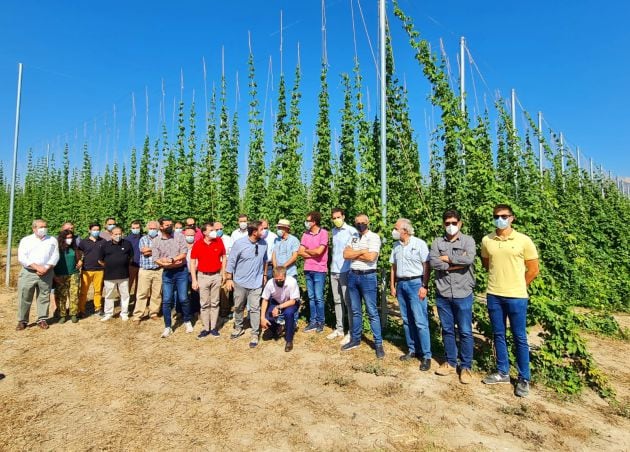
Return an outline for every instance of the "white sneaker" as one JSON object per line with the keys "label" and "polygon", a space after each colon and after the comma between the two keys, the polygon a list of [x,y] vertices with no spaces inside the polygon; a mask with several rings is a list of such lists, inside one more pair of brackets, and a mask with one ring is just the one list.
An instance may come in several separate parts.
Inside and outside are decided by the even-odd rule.
{"label": "white sneaker", "polygon": [[344,337],[343,333],[337,330],[335,330],[325,337],[330,340],[340,337]]}
{"label": "white sneaker", "polygon": [[166,338],[172,335],[173,334],[173,330],[169,327],[166,327],[161,335],[161,338]]}
{"label": "white sneaker", "polygon": [[186,327],[186,333],[193,333],[194,331],[194,330],[193,326],[191,322],[184,322],[184,326]]}
{"label": "white sneaker", "polygon": [[345,345],[349,343],[351,339],[351,337],[349,333],[347,334],[346,334],[340,342],[341,345]]}
{"label": "white sneaker", "polygon": [[129,320],[129,316],[126,314],[121,314],[120,316],[121,320],[126,322],[127,321]]}
{"label": "white sneaker", "polygon": [[105,322],[110,320],[112,317],[112,315],[104,315],[100,320],[101,322]]}

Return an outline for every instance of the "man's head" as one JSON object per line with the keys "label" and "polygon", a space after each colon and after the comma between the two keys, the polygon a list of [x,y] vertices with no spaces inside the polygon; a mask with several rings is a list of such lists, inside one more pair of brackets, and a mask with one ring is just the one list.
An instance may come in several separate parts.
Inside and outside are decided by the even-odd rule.
{"label": "man's head", "polygon": [[283,266],[276,266],[273,270],[273,275],[274,281],[277,286],[281,287],[284,285],[286,278],[286,268]]}
{"label": "man's head", "polygon": [[130,229],[132,234],[136,235],[141,233],[142,227],[141,223],[139,220],[135,220],[133,221],[132,221]]}
{"label": "man's head", "polygon": [[333,223],[335,227],[339,228],[344,225],[345,219],[345,212],[340,208],[333,208],[331,214],[331,218]]}
{"label": "man's head", "polygon": [[259,221],[253,221],[248,223],[247,228],[247,232],[249,237],[253,239],[257,240],[261,238],[263,234],[263,230],[262,223]]}
{"label": "man's head", "polygon": [[512,224],[515,218],[511,206],[504,204],[497,204],[493,210],[493,221],[496,228],[501,230],[509,228]]}
{"label": "man's head", "polygon": [[217,238],[218,237],[217,232],[215,228],[215,223],[209,222],[205,222],[201,227],[204,237],[209,238],[207,239],[213,240]]}
{"label": "man's head", "polygon": [[32,229],[34,234],[40,238],[44,238],[47,234],[48,233],[47,226],[47,222],[42,219],[37,219],[32,222]]}
{"label": "man's head", "polygon": [[280,219],[276,227],[277,227],[277,235],[282,238],[288,236],[290,232],[290,221],[286,219]]}
{"label": "man's head", "polygon": [[173,234],[173,221],[171,218],[167,217],[162,217],[159,222],[160,224],[160,229],[162,233],[167,235],[169,236]]}
{"label": "man's head", "polygon": [[321,215],[318,211],[313,211],[308,213],[306,217],[305,226],[307,230],[310,230],[321,225]]}
{"label": "man's head", "polygon": [[116,243],[120,242],[120,241],[122,238],[122,228],[118,227],[119,226],[114,226],[111,231],[112,239],[113,242]]}
{"label": "man's head", "polygon": [[90,236],[96,239],[100,236],[100,232],[101,228],[100,224],[97,222],[93,222],[89,224],[89,228]]}
{"label": "man's head", "polygon": [[396,240],[401,240],[405,241],[414,234],[414,229],[409,219],[403,218],[399,218],[395,224],[394,229],[392,232],[392,237]]}
{"label": "man's head", "polygon": [[218,237],[222,237],[223,235],[223,225],[221,222],[217,221],[213,223],[213,225]]}
{"label": "man's head", "polygon": [[187,243],[189,244],[193,244],[195,238],[196,230],[194,226],[187,226],[183,231],[184,237]]}
{"label": "man's head", "polygon": [[367,215],[362,213],[358,214],[355,218],[355,225],[354,225],[360,234],[362,234],[366,233],[369,229],[369,219]]}
{"label": "man's head", "polygon": [[177,232],[182,232],[183,228],[183,223],[180,221],[176,221],[174,224],[174,231]]}
{"label": "man's head", "polygon": [[147,234],[152,238],[156,237],[160,228],[158,221],[157,221],[152,220],[147,223]]}
{"label": "man's head", "polygon": [[111,217],[110,217],[106,219],[105,226],[108,231],[111,232],[116,225],[116,221],[115,218]]}
{"label": "man's head", "polygon": [[267,219],[261,219],[260,221],[263,228],[263,233],[262,238],[265,239],[267,238],[269,230],[269,223]]}
{"label": "man's head", "polygon": [[240,214],[238,218],[239,226],[239,227],[241,231],[245,231],[248,227],[248,216],[245,214]]}
{"label": "man's head", "polygon": [[61,229],[62,231],[66,231],[69,230],[73,232],[74,232],[74,227],[73,223],[69,222],[65,222],[62,226]]}
{"label": "man's head", "polygon": [[194,217],[188,217],[187,219],[186,217],[185,223],[187,227],[192,226],[192,227],[196,227],[196,221]]}
{"label": "man's head", "polygon": [[443,214],[443,225],[446,231],[447,235],[451,236],[455,236],[461,229],[462,223],[461,218],[461,214],[457,210],[453,209],[447,209]]}

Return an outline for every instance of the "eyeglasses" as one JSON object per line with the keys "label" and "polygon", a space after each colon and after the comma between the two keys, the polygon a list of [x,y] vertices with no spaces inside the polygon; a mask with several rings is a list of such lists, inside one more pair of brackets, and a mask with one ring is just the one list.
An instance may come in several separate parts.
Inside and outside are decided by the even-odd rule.
{"label": "eyeglasses", "polygon": [[444,225],[447,226],[452,226],[450,225],[456,226],[458,223],[458,221],[452,221],[450,222],[444,222]]}
{"label": "eyeglasses", "polygon": [[493,217],[495,219],[501,218],[505,220],[512,216],[512,215],[509,214],[499,215],[494,214]]}

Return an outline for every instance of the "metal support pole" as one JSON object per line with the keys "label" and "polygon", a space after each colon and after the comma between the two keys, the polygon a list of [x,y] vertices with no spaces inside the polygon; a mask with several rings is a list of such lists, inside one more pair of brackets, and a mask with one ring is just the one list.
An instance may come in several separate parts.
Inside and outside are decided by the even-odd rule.
{"label": "metal support pole", "polygon": [[512,124],[515,135],[517,131],[516,120],[516,94],[515,89],[511,89],[511,112]]}
{"label": "metal support pole", "polygon": [[565,165],[564,146],[564,141],[563,134],[564,133],[560,132],[560,146],[561,166],[561,172],[564,177],[565,169]]}
{"label": "metal support pole", "polygon": [[13,231],[13,221],[14,209],[15,191],[17,167],[17,158],[19,131],[20,110],[21,102],[21,92],[23,67],[22,63],[18,63],[18,78],[17,91],[16,110],[14,135],[13,156],[12,177],[10,197],[9,220],[8,228],[7,247],[5,285],[8,287],[10,283],[11,259],[11,250]]}
{"label": "metal support pole", "polygon": [[460,40],[460,108],[462,115],[464,114],[466,109],[465,98],[465,37],[461,37]]}
{"label": "metal support pole", "polygon": [[[387,154],[386,149],[386,124],[387,120],[386,115],[386,28],[386,9],[385,0],[380,0],[379,4],[380,58],[380,92],[380,114],[381,118],[380,129],[380,141],[381,145],[380,154],[381,163],[380,167],[381,179],[381,211],[383,231],[385,231],[387,223],[387,183],[386,158]],[[382,289],[381,300],[381,324],[386,324],[387,314],[387,295],[385,285]]]}
{"label": "metal support pole", "polygon": [[543,167],[544,163],[543,152],[543,144],[542,117],[542,113],[540,110],[538,113],[538,120],[539,142],[539,167],[541,178],[543,175]]}

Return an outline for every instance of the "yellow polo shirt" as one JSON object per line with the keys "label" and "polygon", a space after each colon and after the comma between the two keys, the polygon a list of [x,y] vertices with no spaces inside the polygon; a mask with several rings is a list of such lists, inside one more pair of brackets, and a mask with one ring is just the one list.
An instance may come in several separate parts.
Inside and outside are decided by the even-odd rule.
{"label": "yellow polo shirt", "polygon": [[489,258],[489,272],[487,293],[500,296],[519,298],[527,298],[528,294],[525,278],[526,269],[525,261],[538,259],[537,250],[532,240],[526,235],[513,230],[507,238],[503,239],[494,232],[483,237],[481,251],[482,258]]}

